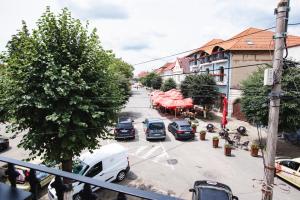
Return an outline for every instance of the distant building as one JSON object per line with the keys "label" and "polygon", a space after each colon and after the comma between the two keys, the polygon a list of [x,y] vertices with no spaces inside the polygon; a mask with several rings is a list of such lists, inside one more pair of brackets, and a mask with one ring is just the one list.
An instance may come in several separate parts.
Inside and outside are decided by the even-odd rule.
{"label": "distant building", "polygon": [[[273,39],[274,32],[261,30],[256,28],[248,28],[248,29],[234,36],[228,40],[224,41],[221,39],[214,39],[204,45],[197,50],[188,55],[190,71],[197,73],[206,73],[215,77],[220,95],[215,107],[222,111],[222,107],[223,95],[226,95],[228,99],[228,112],[229,118],[231,115],[239,118],[243,117],[240,109],[240,105],[241,91],[240,87],[242,81],[248,78],[250,74],[254,72],[260,66],[264,65],[265,63],[272,64],[274,44]],[[289,50],[289,56],[299,60],[300,54],[300,37],[288,35],[287,40],[287,46]],[[245,67],[247,65],[254,65]]]}
{"label": "distant building", "polygon": [[144,71],[140,72],[137,76],[139,77],[137,78],[142,78],[148,75],[148,72]]}

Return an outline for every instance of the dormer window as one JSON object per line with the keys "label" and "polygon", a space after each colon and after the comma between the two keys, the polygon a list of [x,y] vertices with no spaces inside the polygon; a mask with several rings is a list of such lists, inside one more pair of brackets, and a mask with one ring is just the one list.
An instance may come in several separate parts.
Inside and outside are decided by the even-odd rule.
{"label": "dormer window", "polygon": [[245,42],[249,45],[254,45],[253,41],[250,39],[246,39]]}

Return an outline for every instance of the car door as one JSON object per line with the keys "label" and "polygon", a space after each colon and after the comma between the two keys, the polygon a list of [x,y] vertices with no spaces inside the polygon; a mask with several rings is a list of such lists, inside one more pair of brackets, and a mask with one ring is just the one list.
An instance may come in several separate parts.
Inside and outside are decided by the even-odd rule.
{"label": "car door", "polygon": [[293,170],[291,179],[293,180],[293,183],[299,187],[300,187],[300,176],[299,172],[300,168],[300,163],[294,161],[290,161],[290,168]]}
{"label": "car door", "polygon": [[294,175],[292,175],[296,172],[295,171],[292,166],[293,166],[292,162],[294,161],[289,160],[285,160],[280,162],[281,167],[280,176],[290,182],[294,182]]}
{"label": "car door", "polygon": [[173,133],[173,130],[174,122],[173,122],[169,124],[168,129],[169,132]]}
{"label": "car door", "polygon": [[86,172],[85,176],[87,177],[94,178],[104,181],[105,180],[105,176],[104,178],[102,174],[101,176],[101,172],[103,171],[103,165],[102,161],[101,161],[97,163]]}

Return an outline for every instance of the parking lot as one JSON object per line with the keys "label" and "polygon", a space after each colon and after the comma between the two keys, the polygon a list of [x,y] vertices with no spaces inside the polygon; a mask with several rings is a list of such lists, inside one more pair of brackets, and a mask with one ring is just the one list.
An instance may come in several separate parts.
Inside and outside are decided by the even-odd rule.
{"label": "parking lot", "polygon": [[[205,141],[199,141],[199,134],[197,134],[195,140],[181,141],[177,141],[171,133],[167,132],[167,136],[165,141],[146,141],[142,121],[146,118],[160,118],[164,120],[166,127],[171,121],[173,117],[162,115],[150,107],[149,96],[145,89],[133,90],[133,94],[122,114],[133,118],[137,134],[135,140],[122,140],[118,142],[128,148],[130,156],[131,172],[130,180],[126,180],[126,184],[136,185],[143,184],[154,190],[167,194],[171,194],[177,197],[185,199],[191,199],[191,195],[188,190],[196,180],[215,180],[229,185],[233,191],[240,199],[251,200],[261,198],[261,181],[263,178],[263,163],[261,157],[251,157],[250,152],[240,149],[233,149],[231,157],[225,157],[223,147],[224,141],[220,139],[221,145],[216,149],[212,148],[212,137],[217,135],[217,133],[208,133]],[[299,190],[275,177],[274,199],[296,200],[300,194]],[[201,122],[199,130],[204,129],[207,123]],[[112,140],[102,142],[105,143],[116,142]]]}
{"label": "parking lot", "polygon": [[[167,136],[165,141],[147,141],[144,134],[142,121],[146,118],[159,118],[163,119],[166,126],[170,123],[173,117],[168,115],[162,115],[150,107],[149,97],[147,91],[143,89],[138,90],[134,89],[133,94],[122,114],[133,118],[136,131],[136,138],[133,140],[110,140],[100,141],[103,145],[109,143],[117,142],[128,148],[131,169],[126,180],[121,183],[121,184],[171,195],[184,199],[191,199],[191,194],[188,190],[193,186],[194,181],[199,180],[215,180],[226,184],[230,186],[234,194],[242,200],[252,200],[261,198],[261,181],[263,178],[263,163],[261,157],[251,157],[250,152],[240,149],[233,150],[231,157],[224,156],[224,151],[223,149],[224,141],[220,140],[220,147],[216,149],[212,147],[212,137],[217,135],[217,133],[208,133],[206,136],[206,141],[199,141],[199,132],[196,136],[195,140],[177,141],[171,133],[167,132]],[[299,198],[300,191],[282,180],[275,178],[274,199],[281,200],[294,200]],[[0,154],[18,159],[22,159],[27,157],[29,153],[17,147],[23,133],[10,141],[10,149]],[[116,194],[105,191],[98,191],[100,199],[114,199]],[[207,122],[200,121],[200,126],[197,131],[205,128]],[[42,200],[48,198],[45,194]],[[3,125],[0,131],[4,131]],[[46,194],[46,188],[42,193]]]}

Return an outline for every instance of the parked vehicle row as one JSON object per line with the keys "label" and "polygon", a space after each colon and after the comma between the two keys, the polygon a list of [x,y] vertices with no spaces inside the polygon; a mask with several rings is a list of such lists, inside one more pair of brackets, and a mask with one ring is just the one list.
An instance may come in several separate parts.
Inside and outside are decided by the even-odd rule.
{"label": "parked vehicle row", "polygon": [[[146,138],[146,140],[165,140],[166,136],[166,128],[164,123],[163,120],[156,118],[147,118],[142,122],[143,124],[143,128]],[[167,127],[168,131],[173,134],[176,140],[181,139],[194,139],[195,135],[193,130],[190,124],[185,120],[177,120],[175,121],[170,123]],[[120,118],[117,123],[115,129],[114,128],[115,139],[123,139],[127,138],[134,139],[136,131],[133,125],[134,120],[133,120],[129,118]]]}

